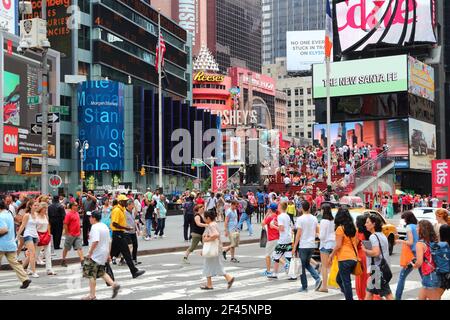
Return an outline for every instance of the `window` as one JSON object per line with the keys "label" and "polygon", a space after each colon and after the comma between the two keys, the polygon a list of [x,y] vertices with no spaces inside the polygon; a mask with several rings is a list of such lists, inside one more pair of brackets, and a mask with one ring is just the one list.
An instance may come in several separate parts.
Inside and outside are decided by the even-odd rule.
{"label": "window", "polygon": [[308,124],[308,127],[311,128],[313,126],[310,124]]}
{"label": "window", "polygon": [[296,137],[299,137],[299,133],[297,131],[295,134]]}
{"label": "window", "polygon": [[304,101],[302,100],[300,100],[300,106],[304,106]]}
{"label": "window", "polygon": [[299,106],[299,100],[295,100],[295,106]]}
{"label": "window", "polygon": [[309,110],[307,111],[308,117],[311,117],[311,110]]}
{"label": "window", "polygon": [[61,134],[60,137],[60,157],[63,159],[72,159],[72,148],[71,137],[73,136],[69,135]]}
{"label": "window", "polygon": [[291,101],[288,101],[287,104],[288,107],[291,107]]}
{"label": "window", "polygon": [[84,25],[80,25],[80,28],[78,32],[78,47],[85,50],[90,50],[90,28]]}
{"label": "window", "polygon": [[301,132],[300,135],[302,137],[304,137],[304,132]]}
{"label": "window", "polygon": [[315,116],[315,110],[312,110],[312,115]]}
{"label": "window", "polygon": [[69,96],[65,96],[61,95],[60,98],[60,105],[63,106],[68,106],[69,113],[68,115],[64,115],[60,113],[60,117],[61,121],[71,121],[71,116],[72,98]]}
{"label": "window", "polygon": [[302,109],[300,112],[300,117],[304,118],[302,117],[304,117],[304,112]]}
{"label": "window", "polygon": [[307,88],[307,94],[310,95],[311,95],[311,90],[312,92],[311,88]]}
{"label": "window", "polygon": [[284,66],[285,64],[284,60],[281,60],[280,63],[281,66]]}
{"label": "window", "polygon": [[299,94],[299,90],[297,87],[295,90],[295,95],[298,96]]}
{"label": "window", "polygon": [[80,75],[84,75],[89,76],[90,66],[88,63],[83,62],[79,61],[78,64],[78,74]]}
{"label": "window", "polygon": [[307,101],[307,105],[312,105],[312,99],[308,99]]}
{"label": "window", "polygon": [[299,111],[295,111],[295,117],[298,118],[299,116]]}
{"label": "window", "polygon": [[304,89],[302,88],[300,88],[300,95],[303,95],[304,93]]}
{"label": "window", "polygon": [[286,92],[288,96],[291,96],[291,90],[289,89],[287,89]]}
{"label": "window", "polygon": [[289,119],[291,116],[291,112],[289,111],[287,114]]}
{"label": "window", "polygon": [[311,132],[308,132],[308,138],[311,138],[312,136]]}
{"label": "window", "polygon": [[90,1],[88,0],[78,0],[78,6],[80,7],[80,11],[81,11],[87,14],[90,14]]}

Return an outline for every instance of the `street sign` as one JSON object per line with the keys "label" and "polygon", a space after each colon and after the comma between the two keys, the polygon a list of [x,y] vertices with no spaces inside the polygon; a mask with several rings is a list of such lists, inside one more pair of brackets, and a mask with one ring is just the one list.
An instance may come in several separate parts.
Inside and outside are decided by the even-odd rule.
{"label": "street sign", "polygon": [[40,96],[30,96],[28,97],[27,98],[27,104],[30,105],[36,105],[40,104]]}
{"label": "street sign", "polygon": [[62,178],[58,175],[51,175],[49,178],[49,183],[50,187],[55,188],[59,188],[62,184]]}
{"label": "street sign", "polygon": [[70,107],[68,106],[49,106],[49,112],[58,113],[60,113],[60,115],[69,115],[70,111]]}
{"label": "street sign", "polygon": [[[48,122],[51,123],[57,123],[60,121],[60,117],[59,113],[49,113],[48,116]],[[42,119],[43,115],[41,113],[37,113],[39,114],[36,114],[36,123],[38,124],[42,124]]]}
{"label": "street sign", "polygon": [[[34,134],[42,134],[42,125],[40,124],[31,124],[31,132]],[[52,135],[53,133],[52,127],[50,124],[48,127],[48,135]]]}
{"label": "street sign", "polygon": [[191,167],[202,167],[206,165],[201,161],[200,161],[197,159],[193,159],[191,163]]}

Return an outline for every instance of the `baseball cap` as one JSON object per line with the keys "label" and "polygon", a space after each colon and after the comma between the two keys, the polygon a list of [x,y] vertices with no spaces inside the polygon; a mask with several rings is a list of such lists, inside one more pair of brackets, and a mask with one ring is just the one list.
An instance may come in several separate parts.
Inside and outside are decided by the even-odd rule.
{"label": "baseball cap", "polygon": [[128,197],[122,194],[120,194],[117,198],[118,201],[127,201],[128,199]]}
{"label": "baseball cap", "polygon": [[275,211],[278,209],[278,205],[277,204],[273,202],[273,203],[270,204],[269,207],[270,210]]}
{"label": "baseball cap", "polygon": [[96,220],[100,221],[101,219],[101,213],[97,211],[89,211],[85,213],[87,214],[86,215],[90,217],[91,216],[95,218]]}

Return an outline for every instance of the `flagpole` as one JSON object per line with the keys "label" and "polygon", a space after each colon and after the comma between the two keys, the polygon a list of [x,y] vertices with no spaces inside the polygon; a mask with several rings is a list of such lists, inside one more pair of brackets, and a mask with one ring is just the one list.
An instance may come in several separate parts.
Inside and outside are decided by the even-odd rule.
{"label": "flagpole", "polygon": [[159,114],[158,112],[159,118],[159,187],[163,189],[163,177],[162,173],[163,167],[163,156],[162,154],[163,150],[162,146],[163,142],[162,117],[162,91],[161,68],[161,34],[160,17],[160,13],[161,9],[158,9],[158,62],[157,60],[158,66],[158,98]]}
{"label": "flagpole", "polygon": [[330,93],[330,57],[326,57],[326,105],[327,111],[326,109],[327,117],[327,129],[326,127],[327,133],[327,185],[331,187],[331,131],[331,126],[330,121],[331,123]]}

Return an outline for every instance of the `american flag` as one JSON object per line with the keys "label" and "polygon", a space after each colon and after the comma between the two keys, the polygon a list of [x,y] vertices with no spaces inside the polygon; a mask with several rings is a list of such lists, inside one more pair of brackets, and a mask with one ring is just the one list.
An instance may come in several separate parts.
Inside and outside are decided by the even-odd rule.
{"label": "american flag", "polygon": [[332,13],[330,4],[330,0],[327,0],[326,9],[326,23],[325,44],[325,54],[328,59],[332,56],[331,55],[333,44],[333,26]]}
{"label": "american flag", "polygon": [[156,49],[156,62],[155,67],[157,72],[158,70],[158,63],[160,55],[161,55],[161,69],[164,70],[164,56],[166,49],[165,43],[163,37],[161,32],[158,41],[158,43]]}

